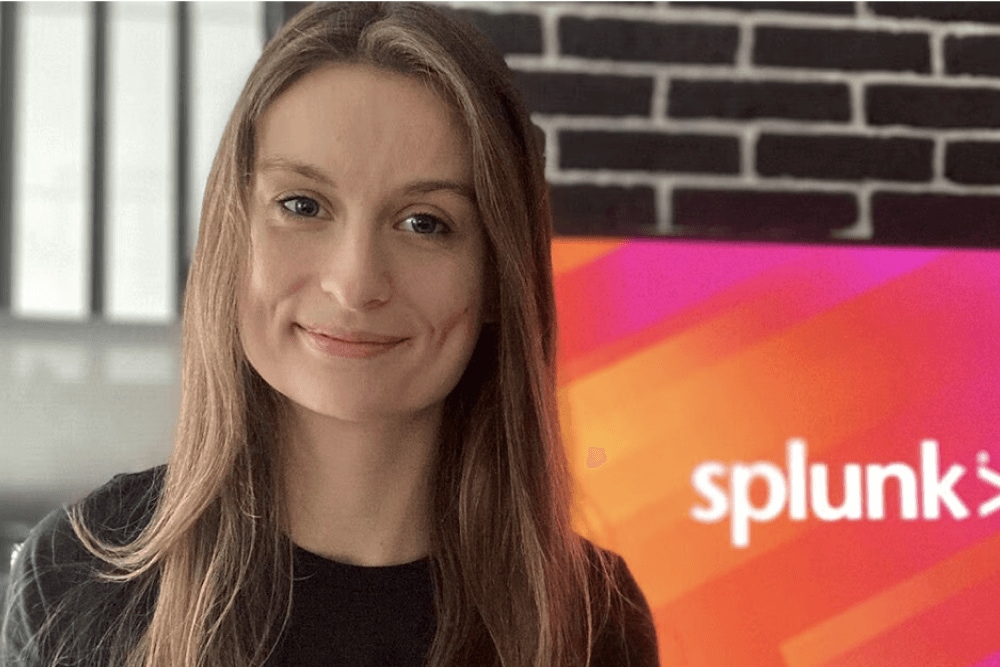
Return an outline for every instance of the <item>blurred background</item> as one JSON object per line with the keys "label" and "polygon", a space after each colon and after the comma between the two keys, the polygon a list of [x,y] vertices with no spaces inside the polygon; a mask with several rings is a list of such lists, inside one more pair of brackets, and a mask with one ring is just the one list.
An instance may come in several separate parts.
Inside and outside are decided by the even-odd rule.
{"label": "blurred background", "polygon": [[214,152],[230,110],[266,39],[266,7],[260,2],[152,3],[0,2],[0,424],[0,570],[6,577],[9,551],[45,513],[99,485],[118,472],[140,470],[166,460],[179,404],[179,301],[196,234],[202,191]]}
{"label": "blurred background", "polygon": [[[504,53],[545,137],[558,235],[658,235],[728,239],[1000,247],[1000,5],[990,3],[768,2],[493,3],[449,3],[486,33]],[[302,3],[225,2],[19,3],[0,2],[0,419],[0,563],[42,515],[120,473],[162,463],[169,450],[179,398],[179,303],[196,234],[203,183],[228,114],[264,42]]]}

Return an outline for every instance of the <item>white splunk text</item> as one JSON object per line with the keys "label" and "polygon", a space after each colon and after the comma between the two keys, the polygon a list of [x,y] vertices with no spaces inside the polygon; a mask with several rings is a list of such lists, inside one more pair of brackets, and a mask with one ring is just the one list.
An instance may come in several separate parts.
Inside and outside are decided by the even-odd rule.
{"label": "white splunk text", "polygon": [[[898,493],[900,517],[905,520],[937,520],[946,514],[959,521],[970,517],[969,507],[956,490],[956,485],[967,473],[966,467],[958,463],[942,464],[939,443],[931,438],[921,442],[919,470],[905,463],[848,463],[843,466],[843,490],[837,489],[831,495],[829,465],[819,462],[809,463],[806,441],[795,437],[787,442],[785,468],[768,461],[728,464],[718,461],[704,462],[695,467],[691,475],[692,486],[704,503],[691,507],[691,517],[700,523],[715,523],[729,517],[731,544],[741,549],[750,545],[750,524],[773,521],[786,511],[789,519],[801,522],[811,517],[827,522],[869,520],[877,521],[885,519],[887,493]],[[994,492],[1000,491],[1000,473],[988,468],[989,456],[986,452],[978,452],[977,478],[993,487]],[[1000,509],[1000,493],[978,507],[978,516],[986,517]],[[764,485],[763,501],[755,503],[750,490],[753,484]],[[835,506],[831,497],[843,499]]]}

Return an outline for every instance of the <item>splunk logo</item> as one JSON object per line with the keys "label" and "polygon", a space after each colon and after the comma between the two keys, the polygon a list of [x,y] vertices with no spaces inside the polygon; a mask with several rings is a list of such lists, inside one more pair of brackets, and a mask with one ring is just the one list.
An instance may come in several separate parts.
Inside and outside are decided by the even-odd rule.
{"label": "splunk logo", "polygon": [[[790,520],[803,521],[811,515],[822,521],[859,520],[883,520],[886,515],[886,482],[894,479],[899,491],[900,517],[909,520],[938,520],[945,509],[956,521],[970,517],[970,509],[954,488],[966,472],[966,468],[955,462],[942,471],[938,442],[925,439],[920,446],[920,472],[905,463],[869,464],[848,463],[843,466],[843,492],[841,505],[834,506],[830,498],[828,464],[808,462],[806,441],[797,438],[788,440],[785,469],[766,461],[726,464],[716,461],[704,462],[695,467],[691,476],[692,486],[706,504],[693,506],[689,514],[700,523],[715,523],[729,517],[732,546],[743,548],[749,546],[751,522],[771,522],[787,509]],[[1000,473],[988,468],[989,454],[981,451],[977,456],[977,478],[991,486],[995,495],[978,507],[978,517],[986,517],[1000,510]],[[763,501],[755,504],[751,486],[763,484]]]}

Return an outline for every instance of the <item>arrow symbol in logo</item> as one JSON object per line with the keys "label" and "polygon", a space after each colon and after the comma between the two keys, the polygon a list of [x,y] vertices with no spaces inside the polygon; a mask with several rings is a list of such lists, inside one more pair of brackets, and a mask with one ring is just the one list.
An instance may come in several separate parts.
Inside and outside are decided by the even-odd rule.
{"label": "arrow symbol in logo", "polygon": [[[986,467],[989,462],[989,457],[988,453],[980,451],[977,456],[977,461],[979,465],[977,469],[977,474],[978,478],[990,484],[996,489],[1000,490],[1000,474],[993,470]],[[986,517],[996,512],[1000,507],[1000,492],[991,499],[980,505],[978,512],[980,517]]]}

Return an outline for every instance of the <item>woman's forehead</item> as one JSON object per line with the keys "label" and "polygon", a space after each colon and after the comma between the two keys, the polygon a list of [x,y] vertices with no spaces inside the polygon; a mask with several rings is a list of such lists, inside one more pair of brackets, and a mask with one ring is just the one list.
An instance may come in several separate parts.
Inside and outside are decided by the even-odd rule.
{"label": "woman's forehead", "polygon": [[362,64],[331,64],[310,72],[279,96],[262,115],[256,129],[255,170],[278,163],[307,165],[337,181],[378,172],[384,178],[412,178],[419,173],[422,180],[471,182],[471,155],[466,133],[449,105],[420,78]]}

